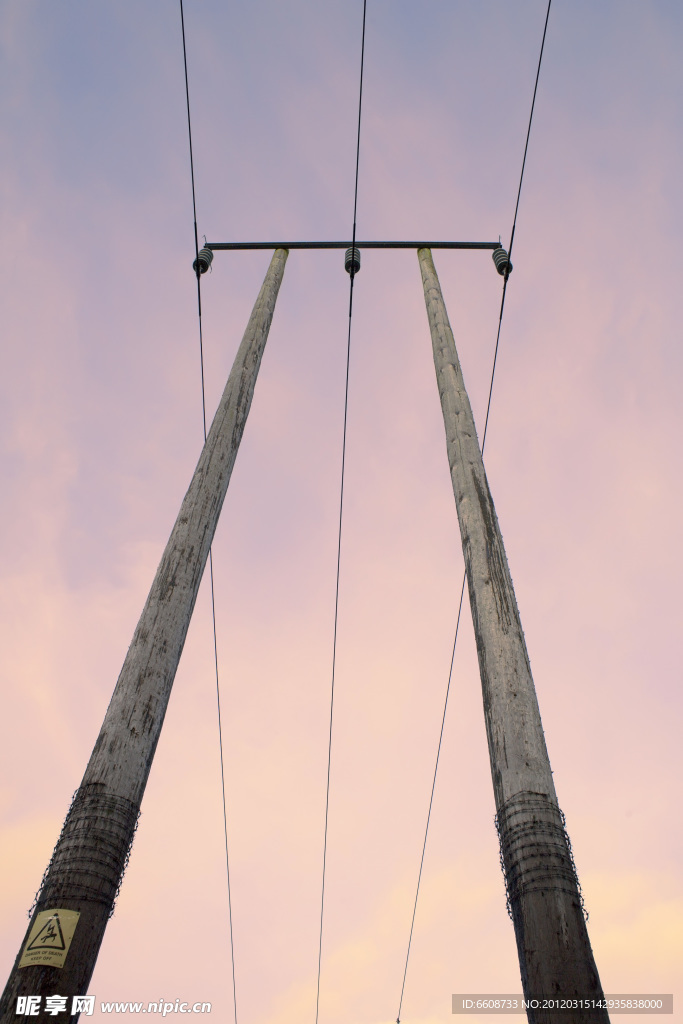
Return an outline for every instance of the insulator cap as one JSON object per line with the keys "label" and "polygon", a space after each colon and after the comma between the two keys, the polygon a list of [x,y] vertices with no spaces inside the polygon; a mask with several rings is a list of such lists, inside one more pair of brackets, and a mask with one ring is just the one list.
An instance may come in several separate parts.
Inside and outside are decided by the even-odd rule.
{"label": "insulator cap", "polygon": [[347,249],[345,253],[345,269],[350,274],[354,274],[358,272],[361,264],[360,251],[357,247],[352,246]]}
{"label": "insulator cap", "polygon": [[193,269],[196,275],[198,267],[200,274],[204,274],[209,268],[213,259],[213,250],[208,247],[204,247],[199,251],[197,259],[193,263]]}
{"label": "insulator cap", "polygon": [[501,276],[505,276],[507,270],[508,276],[512,271],[513,267],[510,262],[508,252],[501,246],[493,250],[492,257],[497,270]]}

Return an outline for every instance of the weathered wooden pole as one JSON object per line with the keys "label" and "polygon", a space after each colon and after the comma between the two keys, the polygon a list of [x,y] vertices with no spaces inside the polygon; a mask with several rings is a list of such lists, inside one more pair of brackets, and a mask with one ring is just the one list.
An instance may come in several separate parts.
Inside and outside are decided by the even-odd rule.
{"label": "weathered wooden pole", "polygon": [[[577,878],[562,814],[558,805],[524,636],[503,542],[487,480],[470,405],[431,251],[423,247],[418,253],[433,347],[433,353],[446,433],[448,457],[461,535],[477,648],[501,850],[510,909],[515,930],[523,988],[526,997],[561,996],[600,1000],[602,991],[587,932]],[[583,1010],[565,1018],[585,1022],[608,1022],[606,1010]],[[554,1015],[532,1010],[527,1016],[535,1024],[559,1019]]]}
{"label": "weathered wooden pole", "polygon": [[[254,307],[212,425],[153,582],[81,784],[76,793],[45,876],[30,923],[0,1003],[1,1024],[17,1021],[17,997],[40,997],[40,1013],[30,1019],[42,1022],[71,1018],[73,997],[86,993],[127,860],[143,796],[198,591],[244,429],[288,254],[283,248],[276,250]],[[45,997],[68,997],[64,1017],[45,1013]]]}

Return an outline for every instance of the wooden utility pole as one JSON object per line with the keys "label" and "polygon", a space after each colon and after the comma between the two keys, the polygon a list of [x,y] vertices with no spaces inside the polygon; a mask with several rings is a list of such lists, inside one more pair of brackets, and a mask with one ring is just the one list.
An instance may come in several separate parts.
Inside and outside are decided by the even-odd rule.
{"label": "wooden utility pole", "polygon": [[[200,584],[246,422],[288,254],[286,249],[276,249],[240,346],[213,423],[162,558],[79,789],[74,798],[48,868],[25,936],[0,1003],[0,1023],[17,1022],[17,997],[40,997],[40,1012],[30,1019],[41,1022],[71,1019],[72,997],[86,993],[131,847],[141,803]],[[57,995],[68,998],[65,1016],[45,1013],[45,998]]]}
{"label": "wooden utility pole", "polygon": [[[446,434],[448,457],[461,535],[478,656],[498,826],[508,899],[516,936],[524,995],[528,998],[558,996],[600,1000],[603,995],[588,936],[573,859],[555,791],[530,665],[508,564],[476,434],[475,425],[431,251],[422,247],[418,252]],[[605,1009],[583,1009],[567,1019],[596,1024],[610,1020]],[[558,1020],[556,1015],[533,1010],[527,1016],[535,1024]]]}

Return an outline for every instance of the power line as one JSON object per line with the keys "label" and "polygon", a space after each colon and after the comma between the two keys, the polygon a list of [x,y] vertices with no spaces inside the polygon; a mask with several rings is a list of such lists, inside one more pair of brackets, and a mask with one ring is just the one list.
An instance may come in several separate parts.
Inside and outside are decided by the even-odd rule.
{"label": "power line", "polygon": [[[230,941],[233,994],[234,1020],[237,1024],[235,965],[230,879],[224,760],[217,641],[214,576],[212,553],[210,548],[209,557],[210,591],[211,601],[218,726],[222,800],[223,812]],[[203,433],[205,444],[207,438],[205,382],[203,343],[201,295],[201,273],[199,261],[195,182],[190,109],[188,72],[183,4],[183,0],[180,0],[180,8],[185,84],[192,195],[195,250],[195,267],[197,282],[197,291],[200,365]]]}
{"label": "power line", "polygon": [[[549,18],[550,9],[552,0],[548,0],[547,8],[538,62],[521,170],[508,252],[508,260],[504,277],[496,340],[490,381],[484,429],[482,437],[482,457],[484,452],[488,427],[494,381],[508,280],[511,267],[511,258],[532,123]],[[396,1024],[400,1024],[400,1018],[404,994],[416,914],[434,796],[451,683],[465,588],[466,571],[463,577],[453,646],[436,757],[423,844],[408,942]]]}
{"label": "power line", "polygon": [[436,761],[431,790],[425,832],[418,876],[416,892],[410,928],[406,958],[397,1018],[397,1024],[399,1024],[413,934],[418,899],[423,868],[437,776],[450,689],[456,648],[462,609],[466,576],[464,573],[462,583],[456,626],[446,693],[437,750]]}
{"label": "power line", "polygon": [[[548,4],[544,26],[531,107],[523,158],[512,228],[510,243],[508,250],[509,257],[511,257],[517,218],[528,149],[534,111],[546,36],[550,10],[552,0],[548,0]],[[505,279],[509,276],[509,270],[510,264],[508,263]]]}
{"label": "power line", "polygon": [[[316,997],[315,1024],[318,1024],[319,1014],[321,968],[326,868],[330,786],[333,717],[339,598],[340,564],[343,514],[346,438],[347,430],[350,353],[355,265],[352,259],[350,271],[350,282],[346,366],[340,493],[334,617],[331,685],[325,808],[320,923]],[[357,132],[352,240],[352,254],[355,254],[360,142],[366,18],[367,0],[363,0],[363,10]]]}
{"label": "power line", "polygon": [[535,104],[545,43],[550,10],[552,0],[548,0],[548,4],[544,26],[531,107],[518,189],[508,252],[508,261],[505,272],[502,293],[497,334],[488,399],[486,416],[482,442],[482,455],[484,449],[488,425],[493,385],[498,353],[500,336],[509,274],[512,266],[511,259],[523,181]]}

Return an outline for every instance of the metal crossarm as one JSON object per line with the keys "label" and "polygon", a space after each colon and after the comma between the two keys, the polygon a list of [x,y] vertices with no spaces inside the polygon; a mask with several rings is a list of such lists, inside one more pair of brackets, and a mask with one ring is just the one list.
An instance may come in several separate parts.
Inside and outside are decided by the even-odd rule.
{"label": "metal crossarm", "polygon": [[423,241],[360,241],[356,240],[354,244],[349,241],[312,241],[290,242],[209,242],[205,243],[205,247],[213,251],[226,250],[297,249],[345,249],[355,244],[355,248],[378,249],[418,249],[422,248],[441,249],[465,249],[494,250],[502,248],[500,241],[495,242]]}

